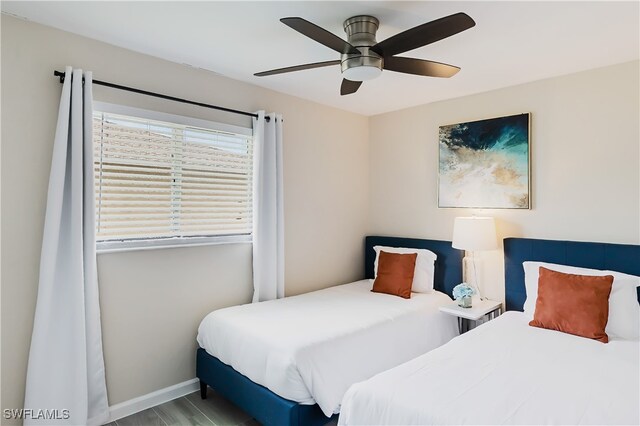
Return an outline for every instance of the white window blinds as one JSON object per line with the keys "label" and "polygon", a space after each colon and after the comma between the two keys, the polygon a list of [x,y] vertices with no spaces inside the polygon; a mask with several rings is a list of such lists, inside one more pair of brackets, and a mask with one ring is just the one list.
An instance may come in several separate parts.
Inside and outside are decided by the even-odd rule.
{"label": "white window blinds", "polygon": [[251,136],[96,111],[93,121],[97,241],[157,239],[250,234],[252,229],[252,167],[253,149]]}

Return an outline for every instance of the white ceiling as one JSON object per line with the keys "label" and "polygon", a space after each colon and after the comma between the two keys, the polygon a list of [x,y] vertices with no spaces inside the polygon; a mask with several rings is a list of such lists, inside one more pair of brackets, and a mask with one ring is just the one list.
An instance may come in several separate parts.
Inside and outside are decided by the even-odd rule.
{"label": "white ceiling", "polygon": [[[1,10],[37,22],[153,56],[210,70],[229,77],[328,105],[363,114],[370,115],[565,74],[638,59],[640,48],[640,2],[547,2],[419,1],[259,2],[21,2],[2,1]],[[281,17],[300,16],[346,39],[341,23],[347,18],[359,14],[373,15],[381,21],[378,42],[411,27],[460,11],[468,13],[477,23],[475,27],[452,37],[402,55],[459,65],[463,70],[448,80],[385,72],[379,78],[365,83],[356,94],[339,96],[340,70],[338,66],[260,78],[252,73],[275,68],[339,58],[337,53],[303,36],[278,21]],[[100,70],[93,70],[98,79]]]}

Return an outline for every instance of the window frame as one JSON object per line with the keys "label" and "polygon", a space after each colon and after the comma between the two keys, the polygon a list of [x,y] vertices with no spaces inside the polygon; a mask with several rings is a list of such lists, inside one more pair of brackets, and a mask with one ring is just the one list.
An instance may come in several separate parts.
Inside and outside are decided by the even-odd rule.
{"label": "window frame", "polygon": [[[247,234],[238,234],[207,236],[177,237],[179,236],[153,238],[99,241],[96,238],[96,253],[108,253],[128,251],[173,248],[225,244],[249,243],[253,241],[252,233]],[[222,123],[180,115],[103,102],[93,101],[93,112],[116,114],[138,118],[172,123],[217,131],[233,133],[253,138],[253,129],[245,127]]]}

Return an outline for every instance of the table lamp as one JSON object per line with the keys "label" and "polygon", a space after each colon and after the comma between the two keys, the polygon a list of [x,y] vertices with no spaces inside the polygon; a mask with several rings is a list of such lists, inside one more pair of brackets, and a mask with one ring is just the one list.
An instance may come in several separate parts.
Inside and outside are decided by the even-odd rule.
{"label": "table lamp", "polygon": [[[474,285],[482,301],[482,295],[481,295],[474,252],[477,251],[497,249],[497,243],[495,223],[493,217],[477,217],[455,217],[452,244],[453,248],[459,249],[471,252],[471,262],[473,266],[474,276]],[[463,266],[468,263],[466,254],[463,260]],[[465,280],[468,275],[465,267]]]}

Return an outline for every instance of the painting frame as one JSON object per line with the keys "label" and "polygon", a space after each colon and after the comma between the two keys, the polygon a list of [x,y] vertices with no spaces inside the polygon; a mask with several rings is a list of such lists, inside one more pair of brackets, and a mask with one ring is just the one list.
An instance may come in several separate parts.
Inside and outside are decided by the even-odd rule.
{"label": "painting frame", "polygon": [[[531,112],[511,114],[438,126],[438,208],[504,209],[513,210],[532,210],[531,177]],[[471,186],[470,177],[466,177],[463,172],[468,170],[484,179],[486,186],[479,189],[476,182]],[[504,144],[505,137],[504,133],[507,126],[514,135],[509,138],[511,145]],[[492,135],[500,138],[492,141]],[[521,152],[526,146],[526,153]],[[490,171],[494,176],[489,176]]]}

